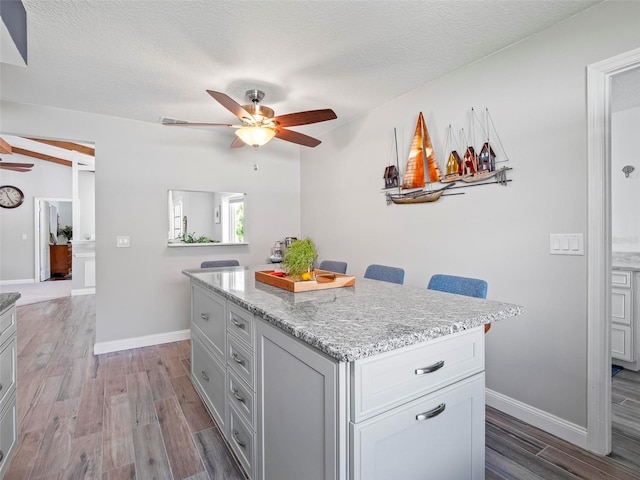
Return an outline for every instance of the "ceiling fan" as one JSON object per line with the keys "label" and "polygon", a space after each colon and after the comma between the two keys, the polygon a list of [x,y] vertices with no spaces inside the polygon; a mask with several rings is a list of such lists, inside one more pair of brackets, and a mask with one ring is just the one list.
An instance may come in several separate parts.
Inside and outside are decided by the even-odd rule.
{"label": "ceiling fan", "polygon": [[208,90],[207,91],[213,98],[237,117],[243,123],[239,125],[214,123],[194,123],[177,120],[162,118],[162,125],[172,126],[203,127],[209,126],[220,127],[235,127],[237,138],[231,143],[231,148],[237,148],[246,145],[250,145],[256,148],[265,144],[274,137],[304,146],[315,147],[320,144],[320,140],[301,133],[290,130],[283,127],[299,126],[332,120],[337,118],[336,114],[330,109],[311,110],[276,116],[271,108],[260,104],[265,95],[261,90],[254,89],[246,91],[246,96],[252,103],[245,105],[241,105],[224,93]]}
{"label": "ceiling fan", "polygon": [[30,163],[3,162],[0,158],[0,169],[4,169],[9,170],[20,172],[26,172],[30,171],[34,164]]}

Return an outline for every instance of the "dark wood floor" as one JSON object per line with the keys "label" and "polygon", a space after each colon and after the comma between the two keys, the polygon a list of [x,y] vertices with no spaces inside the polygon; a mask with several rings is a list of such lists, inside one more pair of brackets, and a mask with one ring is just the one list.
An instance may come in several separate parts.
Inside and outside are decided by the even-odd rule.
{"label": "dark wood floor", "polygon": [[607,457],[596,456],[564,441],[491,408],[487,408],[486,435],[486,479],[590,479],[597,480],[640,479],[640,373],[624,370],[612,378],[612,453]]}
{"label": "dark wood floor", "polygon": [[[18,407],[20,444],[5,479],[10,480],[71,479],[138,479],[240,480],[244,478],[193,388],[189,378],[189,342],[185,341],[94,356],[95,297],[91,295],[64,298],[18,307]],[[640,378],[626,371],[614,376],[614,453],[609,457],[598,457],[493,409],[487,408],[486,479],[640,479]]]}

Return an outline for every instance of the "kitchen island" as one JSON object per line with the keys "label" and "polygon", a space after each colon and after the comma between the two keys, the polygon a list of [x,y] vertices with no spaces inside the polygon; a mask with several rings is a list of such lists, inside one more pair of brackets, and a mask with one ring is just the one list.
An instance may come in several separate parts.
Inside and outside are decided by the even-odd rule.
{"label": "kitchen island", "polygon": [[16,301],[21,297],[20,293],[13,292],[9,293],[0,293],[0,478],[3,478],[8,468],[18,443],[16,386],[17,374],[16,362],[17,356],[16,325]]}
{"label": "kitchen island", "polygon": [[191,280],[192,382],[250,478],[263,480],[425,478],[484,478],[484,325],[523,313],[520,306],[358,278],[355,286],[309,292],[293,293],[255,281],[252,268],[232,268],[183,271]]}

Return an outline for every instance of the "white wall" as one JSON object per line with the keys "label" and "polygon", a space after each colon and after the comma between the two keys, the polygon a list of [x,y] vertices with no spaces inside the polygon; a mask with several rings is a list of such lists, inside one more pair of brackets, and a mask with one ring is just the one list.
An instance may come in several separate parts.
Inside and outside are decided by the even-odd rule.
{"label": "white wall", "polygon": [[[301,165],[302,232],[317,241],[320,257],[349,261],[348,272],[361,276],[369,263],[381,263],[405,268],[405,284],[424,287],[433,273],[445,273],[485,278],[489,284],[488,298],[524,305],[526,314],[495,325],[487,335],[486,387],[579,426],[586,426],[587,274],[586,257],[549,255],[549,233],[587,233],[587,182],[586,65],[640,46],[640,2],[607,2],[467,67],[439,79],[375,109],[371,113],[325,137],[321,148],[303,150]],[[445,197],[432,204],[387,206],[382,192],[384,166],[394,163],[393,128],[397,126],[401,161],[405,163],[418,113],[422,111],[441,163],[448,125],[467,128],[467,114],[472,106],[481,110],[488,107],[513,168],[510,185],[467,188],[464,195]]]}
{"label": "white wall", "polygon": [[[612,134],[611,145],[612,167],[612,240],[613,251],[622,252],[640,252],[640,215],[637,210],[640,203],[640,146],[638,142],[638,135],[640,131],[640,106],[612,113]],[[626,178],[622,170],[625,165],[631,165],[636,169]]]}
{"label": "white wall", "polygon": [[[299,147],[276,140],[256,152],[249,148],[230,150],[232,137],[203,130],[176,128],[66,110],[2,102],[2,131],[40,137],[92,142],[96,149],[95,193],[96,197],[96,342],[105,342],[180,330],[189,328],[189,291],[187,278],[180,273],[185,268],[197,268],[204,259],[235,258],[242,264],[265,263],[275,239],[299,232]],[[167,248],[167,193],[169,189],[246,192],[246,222],[250,246],[236,246]],[[116,248],[116,235],[130,235],[131,248]],[[259,158],[259,171],[252,170],[256,154]]]}
{"label": "white wall", "polygon": [[[35,167],[29,172],[17,172],[4,169],[0,170],[0,185],[8,184],[16,186],[22,190],[25,196],[24,204],[14,209],[8,209],[0,208],[0,281],[4,282],[33,280],[35,268],[34,257],[34,197],[70,199],[72,195],[72,175],[70,167],[17,154],[2,156],[4,162],[33,163]],[[2,117],[6,113],[2,108]],[[71,224],[70,217],[67,224]],[[22,239],[25,234],[27,239]]]}
{"label": "white wall", "polygon": [[95,237],[95,172],[90,171],[78,170],[78,224],[74,225],[73,236],[74,240],[89,240]]}

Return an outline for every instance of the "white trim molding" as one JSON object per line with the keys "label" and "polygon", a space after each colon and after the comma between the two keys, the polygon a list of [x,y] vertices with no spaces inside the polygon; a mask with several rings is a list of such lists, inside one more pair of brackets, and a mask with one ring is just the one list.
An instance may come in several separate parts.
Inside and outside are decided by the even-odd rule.
{"label": "white trim molding", "polygon": [[32,278],[30,279],[7,280],[0,280],[0,285],[4,285],[23,284],[31,284],[35,283],[35,279]]}
{"label": "white trim molding", "polygon": [[113,352],[154,345],[186,340],[190,339],[190,329],[189,329],[150,335],[111,341],[96,343],[94,346],[94,355],[98,355]]}
{"label": "white trim molding", "polygon": [[588,206],[587,263],[588,272],[587,287],[588,346],[587,363],[587,449],[597,454],[606,455],[611,452],[611,331],[611,274],[611,195],[610,100],[611,78],[616,74],[640,66],[640,48],[588,66],[587,72],[588,176]]}
{"label": "white trim molding", "polygon": [[95,286],[91,288],[73,289],[71,291],[71,296],[88,295],[93,294],[97,293],[96,292]]}
{"label": "white trim molding", "polygon": [[560,418],[514,399],[489,389],[485,389],[486,405],[492,407],[516,418],[533,426],[545,431],[582,448],[586,448],[587,442],[587,429]]}

